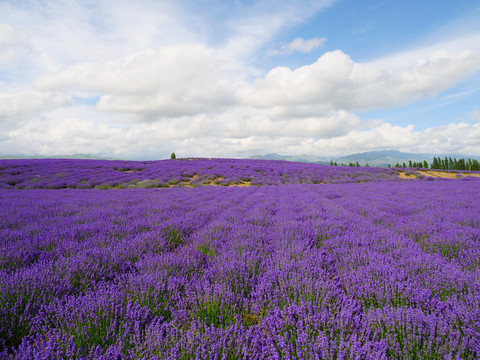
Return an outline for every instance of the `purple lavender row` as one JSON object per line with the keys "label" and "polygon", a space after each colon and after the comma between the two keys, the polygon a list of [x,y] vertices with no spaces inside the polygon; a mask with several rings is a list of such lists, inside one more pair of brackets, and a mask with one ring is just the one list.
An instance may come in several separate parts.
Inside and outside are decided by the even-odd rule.
{"label": "purple lavender row", "polygon": [[335,359],[477,359],[480,355],[480,286],[478,275],[480,260],[478,245],[480,238],[480,182],[439,181],[435,182],[387,182],[335,185],[294,185],[259,187],[171,188],[161,192],[141,189],[73,192],[66,190],[0,190],[0,337],[1,357],[16,359],[64,358],[70,359]]}
{"label": "purple lavender row", "polygon": [[138,187],[149,188],[179,186],[198,186],[211,184],[220,185],[253,185],[268,184],[273,185],[295,183],[356,183],[368,181],[381,181],[398,179],[397,173],[393,169],[381,168],[346,168],[313,164],[296,163],[284,161],[226,159],[185,159],[153,161],[72,160],[68,159],[39,159],[35,160],[0,160],[0,189],[50,189],[73,188],[79,189],[94,188],[125,188]]}

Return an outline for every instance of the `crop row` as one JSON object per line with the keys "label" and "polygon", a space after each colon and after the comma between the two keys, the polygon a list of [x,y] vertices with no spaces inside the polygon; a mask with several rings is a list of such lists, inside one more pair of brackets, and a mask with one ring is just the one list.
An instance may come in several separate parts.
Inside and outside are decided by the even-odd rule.
{"label": "crop row", "polygon": [[379,168],[346,168],[314,164],[297,163],[282,161],[227,159],[187,159],[152,161],[129,161],[57,159],[40,159],[36,160],[0,160],[0,189],[50,189],[73,188],[81,189],[96,188],[104,189],[113,188],[131,188],[135,187],[148,188],[213,185],[258,185],[263,184],[272,185],[296,183],[345,183],[393,180],[399,179],[397,173],[393,169]]}
{"label": "crop row", "polygon": [[479,182],[439,181],[431,182],[411,181],[332,185],[286,185],[282,186],[175,188],[157,190],[135,189],[97,191],[0,190],[0,357],[18,359],[62,358],[69,359],[164,359],[477,359],[480,355],[480,221]]}

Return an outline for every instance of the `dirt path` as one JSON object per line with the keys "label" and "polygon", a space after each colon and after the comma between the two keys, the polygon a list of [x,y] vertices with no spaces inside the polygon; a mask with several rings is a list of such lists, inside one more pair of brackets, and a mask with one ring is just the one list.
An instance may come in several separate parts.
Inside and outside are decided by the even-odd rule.
{"label": "dirt path", "polygon": [[480,177],[480,173],[471,173],[451,171],[426,170],[425,170],[413,170],[408,173],[413,173],[413,175],[407,175],[407,172],[403,171],[398,173],[399,178],[403,179],[407,179],[414,180],[418,174],[424,175],[430,177],[437,178],[441,178],[460,179],[463,177],[467,176]]}
{"label": "dirt path", "polygon": [[398,175],[400,179],[416,180],[414,179],[416,179],[415,175],[407,175],[406,172],[398,172]]}

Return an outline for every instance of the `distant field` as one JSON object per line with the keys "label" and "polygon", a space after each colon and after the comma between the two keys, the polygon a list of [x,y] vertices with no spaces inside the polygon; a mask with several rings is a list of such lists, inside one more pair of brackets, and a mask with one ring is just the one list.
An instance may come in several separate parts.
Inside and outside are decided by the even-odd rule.
{"label": "distant field", "polygon": [[11,359],[476,359],[480,358],[480,178],[464,173],[451,179],[413,170],[378,168],[348,168],[277,161],[214,159],[187,159],[171,161],[139,162],[93,160],[0,160],[0,358]]}
{"label": "distant field", "polygon": [[232,186],[302,184],[353,183],[387,181],[409,179],[433,180],[437,178],[449,178],[480,177],[480,172],[387,168],[345,167],[269,160],[215,159],[193,159],[149,161],[62,159],[0,160],[0,189],[61,189],[66,188],[79,189],[140,188],[193,187],[209,185]]}
{"label": "distant field", "polygon": [[76,188],[80,189],[95,188],[148,188],[213,185],[231,186],[236,185],[275,185],[293,183],[340,183],[391,180],[399,178],[395,170],[384,168],[346,168],[321,165],[268,160],[212,159],[187,159],[152,161],[88,160],[64,159],[38,159],[36,160],[0,160],[0,188],[10,189],[47,188],[57,189],[62,188]]}

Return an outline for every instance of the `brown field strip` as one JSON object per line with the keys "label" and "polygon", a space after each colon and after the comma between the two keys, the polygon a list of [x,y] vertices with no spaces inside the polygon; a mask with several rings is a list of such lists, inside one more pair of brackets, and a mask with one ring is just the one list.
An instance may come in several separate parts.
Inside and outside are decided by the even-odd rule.
{"label": "brown field strip", "polygon": [[461,172],[449,171],[427,170],[416,170],[409,172],[413,175],[407,175],[406,171],[397,172],[400,179],[408,179],[412,180],[416,179],[416,175],[424,175],[429,177],[438,178],[442,178],[459,179],[466,176],[480,177],[480,173],[473,173]]}

